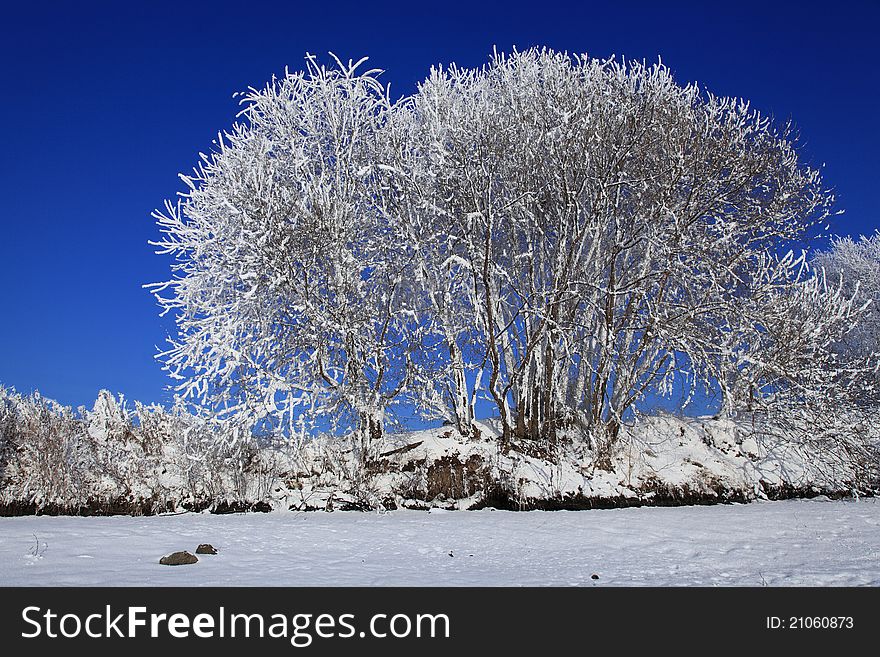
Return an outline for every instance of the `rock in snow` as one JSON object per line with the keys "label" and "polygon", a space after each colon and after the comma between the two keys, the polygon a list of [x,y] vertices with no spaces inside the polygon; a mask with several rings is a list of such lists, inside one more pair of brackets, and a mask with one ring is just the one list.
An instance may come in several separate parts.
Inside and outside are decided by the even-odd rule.
{"label": "rock in snow", "polygon": [[163,565],[167,565],[172,566],[193,564],[198,562],[198,558],[194,555],[186,551],[179,551],[167,555],[160,558],[159,563]]}

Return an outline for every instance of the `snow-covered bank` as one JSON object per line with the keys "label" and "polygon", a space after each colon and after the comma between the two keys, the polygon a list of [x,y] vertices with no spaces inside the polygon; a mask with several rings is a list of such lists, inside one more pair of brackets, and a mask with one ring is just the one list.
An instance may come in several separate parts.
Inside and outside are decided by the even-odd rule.
{"label": "snow-covered bank", "polygon": [[[191,514],[132,518],[26,517],[0,519],[0,585],[183,586],[222,585],[293,586],[467,586],[696,586],[823,586],[880,585],[880,504],[874,498],[848,501],[804,500],[696,507],[619,509],[584,512],[510,512],[489,510],[467,513],[404,510],[378,514],[351,513]],[[176,550],[190,550],[207,541],[220,548],[217,556],[202,555],[196,565],[172,567],[158,565],[159,557]]]}
{"label": "snow-covered bank", "polygon": [[382,435],[372,440],[365,459],[355,436],[316,435],[299,443],[282,436],[241,439],[230,425],[217,426],[191,415],[138,405],[133,413],[107,392],[102,392],[93,410],[76,413],[37,396],[25,398],[0,389],[0,516],[44,514],[75,515],[145,515],[173,511],[214,511],[386,510],[406,508],[545,510],[718,503],[824,495],[834,497],[871,494],[880,488],[879,459],[872,436],[797,442],[778,437],[758,418],[687,417],[662,414],[640,417],[622,428],[614,446],[598,451],[587,437],[570,428],[551,441],[517,439],[503,447],[497,421],[474,421],[472,435],[463,436],[451,426]]}
{"label": "snow-covered bank", "polygon": [[370,467],[367,478],[359,482],[344,479],[349,470],[330,464],[318,453],[306,453],[307,461],[323,467],[298,480],[296,490],[287,490],[280,506],[299,509],[321,509],[334,502],[356,507],[420,508],[426,505],[450,509],[479,509],[487,506],[509,510],[571,510],[656,505],[697,504],[806,497],[824,494],[838,497],[876,490],[853,463],[844,461],[833,448],[823,452],[796,447],[729,419],[677,417],[665,414],[642,418],[631,426],[623,427],[622,437],[604,467],[597,463],[596,454],[577,440],[562,441],[548,448],[522,441],[506,452],[500,448],[496,428],[490,423],[479,423],[478,438],[465,439],[450,427],[386,436],[386,449]]}

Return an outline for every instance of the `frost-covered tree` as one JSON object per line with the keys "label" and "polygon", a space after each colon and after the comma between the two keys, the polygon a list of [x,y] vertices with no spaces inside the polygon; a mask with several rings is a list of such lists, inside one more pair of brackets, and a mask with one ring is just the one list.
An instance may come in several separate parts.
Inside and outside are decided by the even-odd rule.
{"label": "frost-covered tree", "polygon": [[[813,260],[813,267],[824,271],[828,280],[841,286],[850,295],[856,294],[870,303],[852,328],[835,346],[836,351],[847,361],[870,361],[875,354],[880,354],[880,231],[868,237],[862,236],[857,240],[847,237],[833,239],[829,249],[817,254]],[[865,399],[877,404],[879,378],[876,371],[871,371],[864,389]]]}
{"label": "frost-covered tree", "polygon": [[162,357],[182,397],[209,404],[219,415],[304,436],[312,428],[356,429],[363,447],[382,432],[385,411],[403,391],[411,370],[410,342],[419,338],[407,300],[412,278],[407,271],[409,245],[396,238],[396,228],[385,210],[387,194],[382,129],[392,105],[374,70],[359,72],[363,61],[326,68],[308,56],[306,72],[289,73],[260,90],[252,89],[243,95],[241,120],[220,138],[192,175],[183,177],[190,190],[156,215],[163,238],[156,243],[160,252],[175,255],[175,278],[153,288],[164,310],[174,311],[179,333]]}
{"label": "frost-covered tree", "polygon": [[[710,95],[694,85],[678,86],[667,67],[570,56],[546,50],[532,50],[507,56],[497,55],[484,69],[436,68],[411,101],[399,109],[409,114],[412,155],[406,168],[408,204],[431,248],[428,282],[439,299],[451,291],[469,320],[444,333],[451,354],[476,343],[479,358],[470,364],[483,374],[477,378],[498,407],[504,438],[552,439],[561,426],[580,425],[596,441],[613,441],[623,419],[647,394],[668,392],[687,375],[689,386],[723,374],[732,356],[723,347],[765,282],[765,271],[781,247],[802,237],[828,214],[833,198],[823,188],[819,172],[800,163],[789,126],[779,128],[744,101]],[[451,358],[449,369],[461,369]]]}

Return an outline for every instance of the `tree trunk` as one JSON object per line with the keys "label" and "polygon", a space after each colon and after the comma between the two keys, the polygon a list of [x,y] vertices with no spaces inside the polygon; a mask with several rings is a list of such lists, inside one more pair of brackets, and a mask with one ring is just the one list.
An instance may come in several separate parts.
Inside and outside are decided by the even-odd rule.
{"label": "tree trunk", "polygon": [[464,364],[461,353],[456,346],[454,339],[447,336],[449,343],[450,360],[452,372],[452,387],[453,411],[455,418],[456,427],[462,436],[467,437],[471,436],[473,419]]}
{"label": "tree trunk", "polygon": [[384,423],[381,414],[373,412],[364,411],[360,413],[358,432],[360,443],[360,456],[362,464],[366,465],[371,459],[371,448],[381,440],[384,432]]}

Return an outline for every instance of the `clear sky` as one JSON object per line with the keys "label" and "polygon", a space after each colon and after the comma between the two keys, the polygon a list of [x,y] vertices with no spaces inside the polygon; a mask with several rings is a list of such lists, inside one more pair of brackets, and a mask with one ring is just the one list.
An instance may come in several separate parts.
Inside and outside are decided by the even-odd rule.
{"label": "clear sky", "polygon": [[182,189],[176,173],[189,170],[219,130],[229,127],[238,108],[232,92],[263,85],[286,67],[300,68],[305,51],[324,55],[331,50],[344,59],[368,55],[399,95],[411,93],[433,63],[483,64],[496,44],[500,50],[540,45],[603,57],[613,54],[654,61],[659,54],[683,83],[696,80],[715,93],[749,98],[758,109],[796,121],[802,134],[804,156],[814,164],[825,164],[825,181],[836,189],[843,214],[832,227],[841,234],[872,233],[880,224],[880,130],[880,79],[876,30],[880,27],[880,2],[643,2],[533,0],[529,2],[288,2],[83,2],[7,2],[0,13],[0,227],[0,262],[4,282],[0,318],[0,383],[26,393],[36,389],[65,404],[90,406],[101,387],[144,401],[168,402],[167,379],[153,357],[173,325],[159,318],[157,306],[141,285],[167,278],[169,259],[154,255],[147,242],[158,235],[149,212]]}

